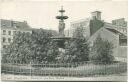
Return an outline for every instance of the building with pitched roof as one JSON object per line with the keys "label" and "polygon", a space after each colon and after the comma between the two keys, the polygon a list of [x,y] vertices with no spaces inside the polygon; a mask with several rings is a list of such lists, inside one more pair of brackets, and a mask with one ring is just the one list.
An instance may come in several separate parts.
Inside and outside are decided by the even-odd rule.
{"label": "building with pitched roof", "polygon": [[5,48],[12,42],[13,42],[13,38],[15,34],[19,32],[24,33],[33,33],[34,31],[39,32],[42,30],[50,33],[54,36],[57,36],[58,35],[57,31],[53,30],[49,30],[40,28],[40,29],[35,28],[31,28],[26,21],[21,22],[19,21],[10,20],[0,19],[0,23],[1,35],[1,50],[3,54]]}
{"label": "building with pitched roof", "polygon": [[13,38],[16,33],[20,32],[24,33],[23,32],[27,33],[25,32],[30,33],[32,33],[32,29],[31,28],[27,23],[26,21],[22,22],[10,20],[0,19],[0,23],[1,33],[1,49],[2,53],[5,47],[6,48],[12,41],[13,43]]}
{"label": "building with pitched roof", "polygon": [[94,42],[98,35],[102,36],[100,37],[111,42],[114,44],[113,54],[116,60],[126,61],[127,55],[127,23],[124,18],[119,19],[115,20],[112,20],[112,23],[104,22],[106,21],[101,20],[101,12],[97,11],[90,13],[92,14],[92,18],[83,19],[81,20],[75,21],[71,23],[70,34],[71,37],[75,37],[75,34],[77,34],[77,29],[81,29],[82,33],[83,31],[83,36],[84,36],[89,39],[87,40],[90,42],[90,46],[93,46],[93,42]]}

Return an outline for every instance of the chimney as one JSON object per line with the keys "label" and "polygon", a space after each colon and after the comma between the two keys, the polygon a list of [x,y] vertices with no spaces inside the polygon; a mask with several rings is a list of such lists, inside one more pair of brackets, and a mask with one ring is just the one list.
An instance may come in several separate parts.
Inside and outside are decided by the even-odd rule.
{"label": "chimney", "polygon": [[92,14],[92,18],[93,20],[98,19],[96,20],[101,20],[101,12],[99,11],[95,11],[90,14]]}

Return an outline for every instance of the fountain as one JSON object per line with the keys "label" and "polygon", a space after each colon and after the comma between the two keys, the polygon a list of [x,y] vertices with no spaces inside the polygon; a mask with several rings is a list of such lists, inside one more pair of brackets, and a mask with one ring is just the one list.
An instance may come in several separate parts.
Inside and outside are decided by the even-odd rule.
{"label": "fountain", "polygon": [[62,14],[59,16],[56,16],[56,19],[59,19],[59,27],[58,25],[59,31],[59,35],[57,37],[53,37],[54,40],[58,42],[57,43],[60,48],[64,48],[64,45],[65,41],[70,39],[70,37],[65,37],[64,33],[65,25],[64,20],[69,18],[67,17],[69,16],[64,16],[64,14],[63,14],[65,11],[64,9],[63,11],[63,6],[61,6],[61,10],[58,11]]}

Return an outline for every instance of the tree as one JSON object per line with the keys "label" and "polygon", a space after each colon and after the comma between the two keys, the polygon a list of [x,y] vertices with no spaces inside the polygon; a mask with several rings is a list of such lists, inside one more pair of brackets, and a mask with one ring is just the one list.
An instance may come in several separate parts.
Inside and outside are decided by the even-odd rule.
{"label": "tree", "polygon": [[28,63],[30,61],[30,57],[29,57],[31,54],[30,46],[31,40],[31,34],[27,33],[18,33],[14,36],[13,41],[8,47],[6,50],[6,54],[4,54],[2,59],[7,62],[14,63],[22,63],[20,62],[24,63]]}
{"label": "tree", "polygon": [[42,30],[38,31],[33,31],[33,33],[32,34],[28,33],[19,33],[14,37],[13,42],[14,43],[11,43],[8,47],[6,51],[7,53],[3,58],[9,62],[14,63],[29,63],[31,62],[40,63],[44,61],[47,62],[54,62],[56,57],[59,53],[58,48],[58,46],[57,46],[55,41],[51,39],[52,35],[51,33],[47,32],[43,31],[45,30]]}
{"label": "tree", "polygon": [[78,38],[74,39],[66,43],[65,50],[65,54],[66,58],[64,59],[68,59],[65,61],[70,62],[79,62],[88,61],[89,59],[89,45],[86,39],[84,38],[76,39]]}
{"label": "tree", "polygon": [[84,37],[83,34],[84,32],[82,24],[79,28],[78,26],[73,33],[73,37],[76,38],[83,38]]}
{"label": "tree", "polygon": [[73,39],[70,40],[65,43],[65,55],[63,59],[65,60],[63,61],[70,62],[79,62],[88,61],[89,59],[89,52],[90,54],[89,43],[88,44],[87,40],[83,35],[83,30],[79,28],[77,28]]}
{"label": "tree", "polygon": [[114,48],[112,43],[107,40],[103,40],[100,36],[100,34],[96,39],[92,47],[91,53],[92,52],[90,55],[90,60],[94,62],[102,63],[106,63],[104,64],[108,63],[112,63],[113,59],[114,61],[114,56],[112,56],[113,51],[113,47]]}
{"label": "tree", "polygon": [[52,35],[51,32],[42,30],[38,30],[40,31],[33,31],[32,36],[32,41],[33,39],[32,43],[33,42],[32,44],[34,44],[31,49],[32,49],[32,50],[34,54],[33,58],[34,60],[40,62],[38,63],[43,62],[54,62],[56,57],[59,53],[58,47],[56,42],[52,39],[51,40]]}

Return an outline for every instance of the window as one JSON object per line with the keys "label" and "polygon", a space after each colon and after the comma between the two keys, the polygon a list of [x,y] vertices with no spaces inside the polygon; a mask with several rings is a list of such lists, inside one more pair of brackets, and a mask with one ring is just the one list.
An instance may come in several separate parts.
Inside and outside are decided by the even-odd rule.
{"label": "window", "polygon": [[3,42],[6,42],[6,38],[4,36],[3,38]]}
{"label": "window", "polygon": [[11,35],[11,31],[8,31],[8,34]]}
{"label": "window", "polygon": [[8,42],[11,42],[11,38],[8,38]]}
{"label": "window", "polygon": [[16,26],[16,28],[19,28],[19,26]]}
{"label": "window", "polygon": [[119,39],[119,45],[122,46],[127,46],[127,39]]}
{"label": "window", "polygon": [[6,45],[3,45],[3,48],[6,48]]}
{"label": "window", "polygon": [[6,30],[3,30],[3,35],[6,35]]}
{"label": "window", "polygon": [[126,31],[126,29],[123,29],[124,34]]}
{"label": "window", "polygon": [[6,24],[2,24],[2,26],[6,26]]}

